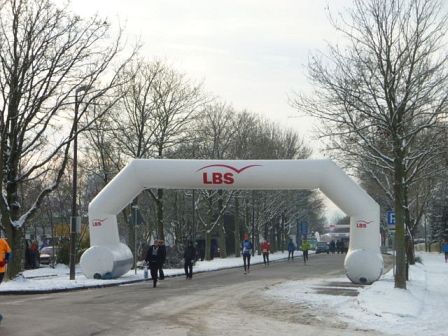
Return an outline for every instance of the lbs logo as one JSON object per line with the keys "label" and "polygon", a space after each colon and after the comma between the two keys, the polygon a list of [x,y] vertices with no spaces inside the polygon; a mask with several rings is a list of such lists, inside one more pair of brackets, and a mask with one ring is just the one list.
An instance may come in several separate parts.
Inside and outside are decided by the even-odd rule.
{"label": "lbs logo", "polygon": [[107,219],[94,219],[92,223],[93,228],[94,227],[98,227],[102,226],[103,222]]}
{"label": "lbs logo", "polygon": [[359,228],[366,228],[368,227],[368,223],[369,224],[373,221],[358,220],[356,224],[356,227]]}
{"label": "lbs logo", "polygon": [[[200,168],[196,172],[202,171],[202,179],[203,184],[210,185],[219,185],[223,184],[230,185],[234,183],[235,179],[235,174],[239,175],[239,174],[248,169],[254,167],[261,165],[249,165],[238,169],[232,166],[224,164],[213,164],[215,165],[210,165]],[[210,171],[212,167],[213,168],[224,168],[230,171],[226,172]],[[203,170],[208,170],[204,172]]]}

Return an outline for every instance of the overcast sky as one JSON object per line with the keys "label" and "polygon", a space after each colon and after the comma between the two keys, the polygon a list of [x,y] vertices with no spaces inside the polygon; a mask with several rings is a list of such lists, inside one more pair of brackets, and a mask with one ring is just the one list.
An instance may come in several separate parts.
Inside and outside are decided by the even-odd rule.
{"label": "overcast sky", "polygon": [[130,39],[140,38],[144,44],[142,52],[148,59],[157,58],[162,59],[194,80],[203,82],[205,90],[232,105],[238,110],[245,109],[263,115],[285,127],[289,127],[298,132],[315,151],[314,158],[322,158],[323,154],[317,150],[318,146],[311,138],[313,121],[308,117],[301,116],[288,104],[288,97],[292,97],[294,91],[308,89],[305,70],[309,54],[324,49],[327,41],[335,42],[336,34],[327,17],[326,7],[329,6],[332,13],[338,13],[351,5],[352,0],[165,0],[72,0],[73,9],[81,15],[97,14],[110,18],[112,22],[123,22]]}
{"label": "overcast sky", "polygon": [[[73,9],[83,15],[96,13],[109,17],[112,21],[125,23],[127,33],[133,38],[140,38],[144,44],[142,53],[150,59],[156,57],[162,59],[194,80],[203,82],[205,90],[231,104],[238,110],[246,109],[263,115],[285,127],[290,127],[300,133],[312,147],[316,147],[310,140],[312,120],[306,117],[300,117],[288,103],[288,97],[292,96],[294,91],[306,89],[305,67],[310,53],[325,48],[326,41],[334,41],[336,35],[328,20],[325,8],[329,5],[331,10],[335,13],[351,5],[351,0],[193,0],[72,0]],[[313,157],[323,157],[318,152]]]}

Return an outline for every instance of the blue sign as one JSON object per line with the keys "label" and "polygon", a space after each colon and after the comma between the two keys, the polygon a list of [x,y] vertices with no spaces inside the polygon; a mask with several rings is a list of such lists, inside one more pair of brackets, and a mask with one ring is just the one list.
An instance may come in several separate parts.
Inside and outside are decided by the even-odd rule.
{"label": "blue sign", "polygon": [[300,224],[300,234],[303,236],[308,236],[308,223],[306,221],[302,221]]}
{"label": "blue sign", "polygon": [[385,213],[387,214],[387,223],[389,228],[395,228],[395,212],[393,210],[389,210]]}

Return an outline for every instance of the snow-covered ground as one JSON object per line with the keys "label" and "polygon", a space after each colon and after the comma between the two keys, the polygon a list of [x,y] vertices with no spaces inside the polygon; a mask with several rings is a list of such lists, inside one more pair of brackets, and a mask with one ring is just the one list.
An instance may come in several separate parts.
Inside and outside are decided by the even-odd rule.
{"label": "snow-covered ground", "polygon": [[[346,289],[360,291],[357,296],[332,295],[322,294],[322,279],[303,281],[290,281],[274,287],[264,294],[287,302],[304,304],[317,314],[332,316],[355,327],[365,330],[370,329],[376,330],[383,334],[412,336],[413,335],[448,336],[448,263],[445,263],[443,255],[438,253],[420,253],[423,264],[418,263],[410,268],[410,279],[407,283],[407,290],[395,289],[392,270],[372,285],[362,288],[353,286]],[[335,283],[348,280],[339,278],[340,279],[331,279]]]}
{"label": "snow-covered ground", "polygon": [[[272,287],[262,294],[276,301],[306,306],[307,313],[315,316],[325,322],[326,318],[345,324],[359,330],[375,330],[381,334],[394,335],[426,335],[437,336],[448,335],[448,319],[446,318],[448,310],[448,265],[440,253],[419,253],[424,263],[411,266],[410,279],[407,283],[408,290],[395,289],[392,270],[371,286],[362,287],[351,285],[346,278],[322,279],[311,279],[303,281],[289,281]],[[46,268],[24,272],[22,276],[14,280],[5,282],[0,287],[0,293],[15,291],[23,292],[67,289],[141,281],[143,277],[143,270],[139,270],[136,276],[132,270],[121,278],[113,280],[87,280],[79,271],[76,275],[76,281],[69,281],[68,267],[60,266],[54,269]],[[201,262],[195,265],[194,272],[202,272],[241,266],[242,262],[241,258],[227,258]],[[166,276],[183,275],[183,269],[165,269]],[[272,261],[286,258],[288,254],[276,253],[271,255]],[[355,296],[335,295],[341,290],[355,293]],[[262,263],[262,256],[255,256],[252,263]],[[332,292],[332,284],[344,284],[343,288],[339,287]]]}

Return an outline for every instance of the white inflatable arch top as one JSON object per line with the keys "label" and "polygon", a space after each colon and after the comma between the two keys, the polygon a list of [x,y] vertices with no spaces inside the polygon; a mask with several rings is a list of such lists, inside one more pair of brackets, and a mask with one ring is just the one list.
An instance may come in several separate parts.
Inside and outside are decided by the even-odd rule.
{"label": "white inflatable arch top", "polygon": [[114,278],[119,277],[129,271],[133,262],[133,257],[129,248],[120,242],[116,216],[126,206],[144,189],[155,188],[184,189],[234,189],[257,190],[319,189],[350,217],[350,242],[344,265],[347,276],[354,283],[372,283],[381,276],[383,269],[383,260],[380,253],[379,206],[370,196],[330,160],[251,160],[245,161],[219,160],[152,160],[134,159],[93,199],[89,206],[89,225],[91,246],[81,257],[81,269],[88,278]]}

